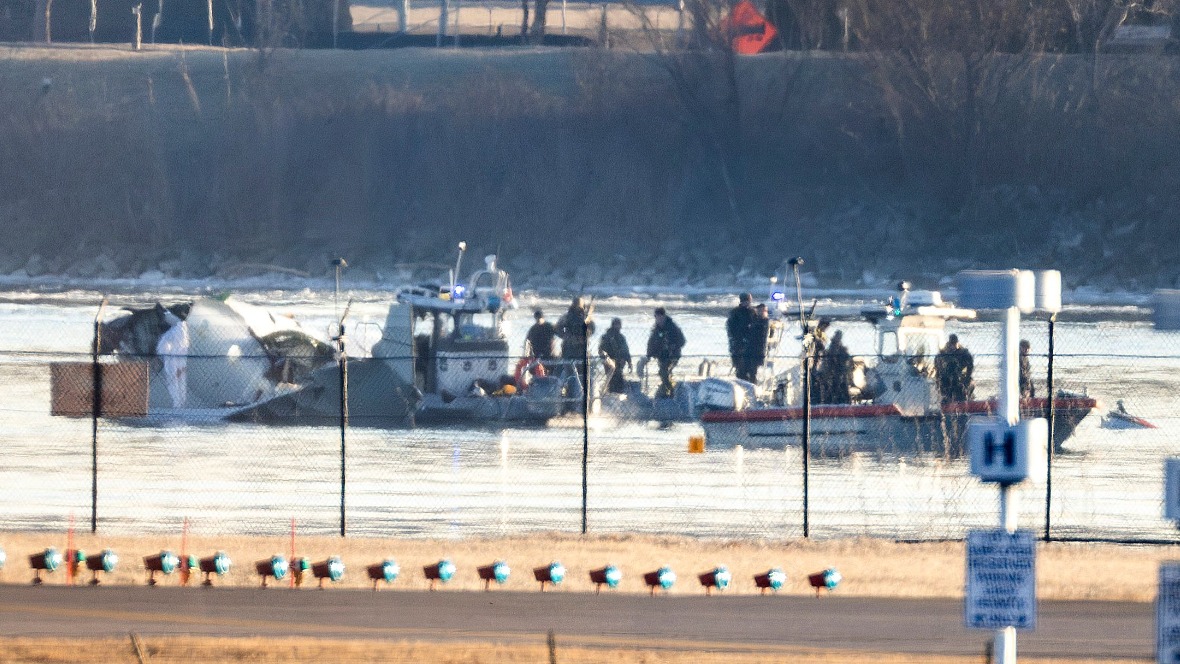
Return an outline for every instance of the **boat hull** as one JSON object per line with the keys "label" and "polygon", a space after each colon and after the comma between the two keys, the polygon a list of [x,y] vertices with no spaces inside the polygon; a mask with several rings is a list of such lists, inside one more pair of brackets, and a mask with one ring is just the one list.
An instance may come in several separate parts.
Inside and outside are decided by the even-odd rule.
{"label": "boat hull", "polygon": [[[973,401],[948,405],[942,412],[913,416],[903,415],[896,406],[867,404],[812,407],[807,424],[810,453],[820,456],[838,456],[855,453],[931,454],[959,458],[967,453],[964,435],[970,417],[994,414],[997,404],[993,401]],[[800,407],[754,409],[742,411],[711,411],[700,418],[708,447],[778,448],[801,446],[803,439],[804,413]],[[1054,447],[1059,451],[1081,421],[1097,407],[1097,402],[1087,397],[1062,397],[1054,400]],[[1046,399],[1029,399],[1022,402],[1022,418],[1043,417],[1047,406]]]}

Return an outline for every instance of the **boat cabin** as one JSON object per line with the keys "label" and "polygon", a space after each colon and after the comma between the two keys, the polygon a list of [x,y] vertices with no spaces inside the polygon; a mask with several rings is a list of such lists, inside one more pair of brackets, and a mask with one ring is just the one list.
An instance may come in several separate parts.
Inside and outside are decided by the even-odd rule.
{"label": "boat cabin", "polygon": [[374,346],[373,355],[389,362],[401,376],[425,394],[467,395],[477,386],[486,391],[498,389],[504,376],[511,375],[508,341],[503,329],[503,314],[513,304],[508,274],[498,269],[495,255],[485,258],[486,268],[473,273],[466,284],[454,282],[448,284],[428,283],[402,289],[388,313],[381,340]]}

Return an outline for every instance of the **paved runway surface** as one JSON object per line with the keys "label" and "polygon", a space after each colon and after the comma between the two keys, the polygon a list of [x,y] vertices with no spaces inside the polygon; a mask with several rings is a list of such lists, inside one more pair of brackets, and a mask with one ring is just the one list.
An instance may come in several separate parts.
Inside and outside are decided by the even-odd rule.
{"label": "paved runway surface", "polygon": [[[963,628],[962,601],[786,596],[659,596],[558,592],[456,592],[329,590],[274,588],[83,587],[0,585],[0,636],[124,636],[128,634],[347,638],[372,639],[534,641],[552,628],[564,643],[604,646],[646,645],[656,647],[772,650],[793,646],[903,653],[980,654],[991,633]],[[1071,656],[1107,660],[1153,658],[1153,611],[1150,603],[1061,601],[1040,603],[1037,630],[1018,635],[1019,653],[1030,656]]]}

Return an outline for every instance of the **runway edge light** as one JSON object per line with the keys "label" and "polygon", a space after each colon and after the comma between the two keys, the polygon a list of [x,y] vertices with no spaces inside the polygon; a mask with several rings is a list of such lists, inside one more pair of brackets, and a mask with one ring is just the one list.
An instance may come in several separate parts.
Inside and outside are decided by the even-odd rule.
{"label": "runway edge light", "polygon": [[60,567],[63,561],[63,556],[55,547],[49,547],[42,551],[29,556],[30,567],[36,572],[32,582],[35,586],[43,583],[41,572],[51,573]]}
{"label": "runway edge light", "polygon": [[180,566],[180,558],[168,550],[163,550],[157,554],[146,556],[143,559],[145,569],[148,573],[147,585],[152,586],[156,585],[158,582],[155,576],[157,572],[167,576],[171,574]]}
{"label": "runway edge light", "polygon": [[212,575],[222,576],[228,572],[232,566],[232,560],[223,552],[219,551],[212,555],[198,560],[198,570],[204,574],[204,579],[201,584],[207,587],[213,585],[212,579]]}
{"label": "runway edge light", "polygon": [[657,589],[661,589],[667,591],[673,586],[676,580],[676,573],[670,568],[665,566],[654,571],[644,574],[644,582],[650,589],[650,593],[654,596]]}
{"label": "runway edge light", "polygon": [[99,585],[100,581],[99,574],[103,572],[109,573],[114,570],[118,563],[118,556],[112,549],[104,549],[102,552],[85,557],[85,567],[92,573],[92,577],[88,584],[93,585]]}
{"label": "runway edge light", "polygon": [[760,589],[760,594],[765,594],[768,589],[776,592],[787,582],[787,575],[781,568],[773,568],[761,574],[755,575],[754,580],[756,587]]}
{"label": "runway edge light", "polygon": [[256,561],[255,566],[257,575],[260,576],[262,588],[266,588],[270,578],[277,580],[283,579],[289,571],[289,564],[284,556],[276,554],[267,559]]}
{"label": "runway edge light", "polygon": [[836,588],[842,580],[842,575],[834,568],[829,568],[819,572],[815,573],[808,576],[809,585],[815,589],[818,598],[822,590],[826,589],[829,593]]}
{"label": "runway edge light", "polygon": [[477,573],[479,577],[484,583],[484,587],[485,591],[490,591],[490,584],[494,581],[500,585],[504,584],[508,579],[512,570],[505,561],[498,560],[491,564],[482,566],[477,569]]}
{"label": "runway edge light", "polygon": [[706,595],[710,595],[713,588],[715,588],[720,591],[728,587],[732,577],[727,567],[723,565],[719,565],[713,569],[698,575],[699,581],[706,591]]}
{"label": "runway edge light", "polygon": [[543,593],[547,582],[557,586],[563,581],[566,574],[566,569],[560,562],[555,561],[546,566],[534,568],[534,576],[536,581],[540,582],[540,588]]}
{"label": "runway edge light", "polygon": [[448,559],[443,559],[438,562],[423,568],[424,574],[429,583],[429,589],[433,591],[439,582],[444,583],[448,582],[454,575],[456,571],[456,566]]}
{"label": "runway edge light", "polygon": [[623,576],[622,571],[613,564],[609,564],[601,568],[589,572],[591,582],[595,584],[595,591],[597,595],[604,584],[611,589],[617,588]]}
{"label": "runway edge light", "polygon": [[323,590],[325,581],[337,582],[342,578],[345,572],[345,566],[340,557],[336,556],[330,556],[329,558],[312,564],[311,568],[312,574],[318,581],[318,587]]}
{"label": "runway edge light", "polygon": [[386,558],[382,562],[369,565],[366,569],[368,578],[373,581],[373,590],[376,591],[379,583],[383,581],[387,584],[389,584],[396,580],[400,574],[400,567],[394,558]]}

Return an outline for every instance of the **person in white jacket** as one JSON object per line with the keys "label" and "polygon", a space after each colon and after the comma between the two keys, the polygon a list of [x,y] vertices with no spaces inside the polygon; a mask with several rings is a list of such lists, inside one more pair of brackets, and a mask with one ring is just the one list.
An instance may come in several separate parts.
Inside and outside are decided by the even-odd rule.
{"label": "person in white jacket", "polygon": [[187,359],[190,341],[186,322],[169,311],[165,311],[164,319],[171,326],[159,337],[156,348],[156,354],[162,359],[164,380],[175,408],[184,408],[187,400]]}

